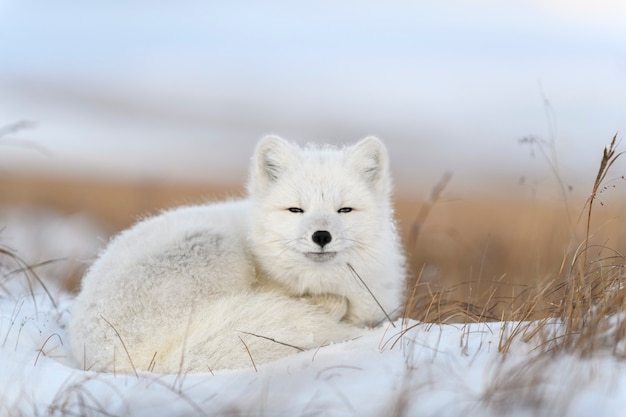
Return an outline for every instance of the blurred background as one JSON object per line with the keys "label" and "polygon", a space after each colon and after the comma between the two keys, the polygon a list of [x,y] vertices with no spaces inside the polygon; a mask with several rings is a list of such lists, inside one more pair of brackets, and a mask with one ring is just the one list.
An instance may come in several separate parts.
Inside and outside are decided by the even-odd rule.
{"label": "blurred background", "polygon": [[[395,179],[398,216],[411,258],[412,272],[431,282],[504,279],[518,282],[555,272],[580,238],[578,217],[591,190],[603,148],[626,124],[626,3],[618,0],[580,1],[367,1],[319,2],[256,1],[58,1],[0,0],[0,202],[6,207],[4,239],[38,222],[16,220],[23,207],[54,211],[43,223],[89,218],[98,232],[85,232],[100,239],[88,248],[101,246],[110,234],[163,207],[242,195],[249,159],[257,139],[271,132],[303,144],[309,141],[345,144],[375,134],[388,144]],[[601,197],[595,231],[605,246],[620,250],[623,244],[624,164],[617,163],[608,179],[609,189]],[[36,242],[59,238],[36,227]],[[427,204],[437,186],[445,186],[433,206]],[[85,265],[92,255],[83,252],[75,257]]]}

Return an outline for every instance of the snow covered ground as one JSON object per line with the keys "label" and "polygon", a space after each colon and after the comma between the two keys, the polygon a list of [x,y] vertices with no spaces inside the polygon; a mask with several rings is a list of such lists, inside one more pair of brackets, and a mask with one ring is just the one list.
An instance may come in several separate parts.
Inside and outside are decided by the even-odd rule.
{"label": "snow covered ground", "polygon": [[[2,255],[0,277],[0,416],[59,416],[63,415],[114,416],[395,416],[562,416],[622,416],[626,407],[626,365],[611,354],[602,352],[585,359],[566,353],[548,354],[537,338],[525,343],[520,335],[511,339],[515,329],[533,329],[533,323],[488,323],[441,325],[398,320],[393,327],[386,325],[359,339],[300,353],[260,367],[195,375],[160,375],[148,373],[133,375],[100,374],[82,369],[80,362],[70,358],[66,328],[72,305],[72,295],[56,288],[53,283],[26,270],[9,254]],[[499,346],[512,339],[508,353],[499,353]],[[561,325],[553,322],[550,326],[557,336]]]}

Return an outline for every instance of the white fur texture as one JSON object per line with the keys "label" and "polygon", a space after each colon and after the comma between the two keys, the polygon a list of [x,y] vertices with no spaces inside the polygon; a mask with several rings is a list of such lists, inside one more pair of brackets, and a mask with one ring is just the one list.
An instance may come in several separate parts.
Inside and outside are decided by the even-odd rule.
{"label": "white fur texture", "polygon": [[79,366],[99,371],[131,372],[137,369],[168,373],[197,372],[257,365],[305,349],[316,348],[326,343],[346,340],[400,312],[405,277],[404,260],[393,220],[390,198],[391,186],[386,148],[377,138],[366,138],[353,146],[340,149],[323,146],[310,146],[303,149],[276,136],[267,136],[259,142],[252,161],[247,199],[201,206],[182,207],[145,220],[115,237],[85,275],[81,291],[76,300],[70,325],[71,344]]}

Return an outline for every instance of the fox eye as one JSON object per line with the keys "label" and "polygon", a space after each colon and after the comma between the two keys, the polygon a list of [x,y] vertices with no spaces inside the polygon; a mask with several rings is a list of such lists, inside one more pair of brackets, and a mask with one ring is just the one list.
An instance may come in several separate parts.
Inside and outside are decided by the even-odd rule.
{"label": "fox eye", "polygon": [[348,207],[343,207],[338,210],[338,213],[348,213],[354,210],[352,209],[354,208]]}
{"label": "fox eye", "polygon": [[292,213],[301,213],[305,212],[300,208],[296,207],[292,207],[288,208],[288,211]]}

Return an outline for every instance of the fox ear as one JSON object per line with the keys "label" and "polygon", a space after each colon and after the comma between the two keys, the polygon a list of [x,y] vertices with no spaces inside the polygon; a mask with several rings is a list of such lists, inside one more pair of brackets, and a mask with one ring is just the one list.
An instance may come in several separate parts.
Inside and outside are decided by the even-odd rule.
{"label": "fox ear", "polygon": [[386,147],[381,140],[372,136],[363,139],[351,148],[350,161],[351,165],[359,174],[364,181],[369,184],[376,190],[383,193],[387,193],[391,191],[391,183],[388,165],[388,155]]}
{"label": "fox ear", "polygon": [[269,135],[262,138],[257,145],[252,160],[252,166],[250,174],[249,188],[249,192],[263,189],[271,183],[276,181],[285,170],[289,168],[296,158],[296,153],[299,148],[295,145],[276,135]]}

